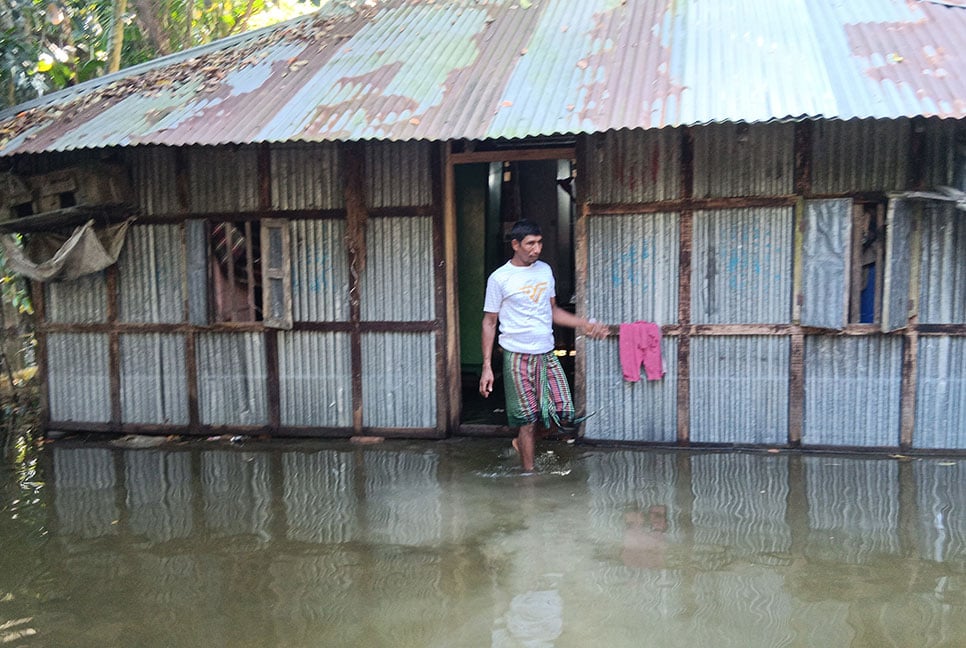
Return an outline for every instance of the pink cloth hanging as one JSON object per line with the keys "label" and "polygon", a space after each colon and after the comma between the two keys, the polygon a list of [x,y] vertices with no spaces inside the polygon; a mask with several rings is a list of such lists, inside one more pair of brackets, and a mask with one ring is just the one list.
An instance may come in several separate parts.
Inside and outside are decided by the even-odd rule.
{"label": "pink cloth hanging", "polygon": [[619,355],[624,379],[630,382],[639,382],[642,363],[648,380],[660,380],[664,374],[661,352],[661,328],[654,323],[643,321],[637,321],[632,323],[621,323],[619,331]]}

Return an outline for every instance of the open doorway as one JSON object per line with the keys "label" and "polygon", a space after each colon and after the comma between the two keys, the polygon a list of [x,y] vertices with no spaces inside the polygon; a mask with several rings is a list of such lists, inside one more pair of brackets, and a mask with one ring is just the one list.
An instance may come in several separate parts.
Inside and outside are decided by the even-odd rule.
{"label": "open doorway", "polygon": [[[575,205],[573,186],[575,171],[572,159],[544,159],[540,160],[514,160],[458,164],[454,168],[454,189],[457,224],[457,264],[459,300],[462,389],[461,425],[466,426],[506,426],[505,404],[502,377],[502,355],[497,344],[493,354],[493,367],[496,380],[493,394],[486,400],[479,395],[478,386],[482,362],[481,327],[486,280],[490,273],[509,259],[512,252],[507,236],[513,223],[524,217],[539,223],[545,241],[541,258],[551,266],[555,274],[557,304],[573,313],[575,305],[574,219]],[[574,333],[572,329],[555,327],[555,349],[572,385],[574,380]]]}

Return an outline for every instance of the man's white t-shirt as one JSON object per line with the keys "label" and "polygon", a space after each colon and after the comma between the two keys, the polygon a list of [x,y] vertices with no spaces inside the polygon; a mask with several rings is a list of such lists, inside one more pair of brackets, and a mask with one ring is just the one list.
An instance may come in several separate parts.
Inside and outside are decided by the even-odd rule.
{"label": "man's white t-shirt", "polygon": [[529,266],[515,266],[509,261],[491,274],[487,282],[483,312],[498,313],[500,325],[499,345],[506,351],[530,354],[542,354],[553,350],[552,311],[550,301],[555,295],[555,281],[550,265],[538,260]]}

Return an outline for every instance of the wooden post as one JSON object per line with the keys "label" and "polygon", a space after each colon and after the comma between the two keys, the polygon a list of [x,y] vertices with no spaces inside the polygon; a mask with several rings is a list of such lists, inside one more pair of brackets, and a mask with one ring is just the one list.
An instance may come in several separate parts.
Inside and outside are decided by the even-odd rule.
{"label": "wooden post", "polygon": [[[690,445],[690,334],[691,312],[691,282],[694,215],[692,208],[685,208],[680,212],[679,237],[679,285],[678,324],[681,333],[678,337],[677,400],[677,442],[681,445]],[[693,133],[688,127],[681,131],[680,143],[681,197],[686,202],[693,198],[694,174],[694,148]]]}
{"label": "wooden post", "polygon": [[343,147],[343,164],[345,172],[346,239],[349,268],[349,296],[351,331],[351,352],[353,419],[353,434],[358,435],[362,434],[363,418],[362,344],[360,324],[361,320],[361,297],[360,292],[366,257],[365,233],[368,214],[366,208],[364,183],[365,161],[363,145],[359,143],[345,143]]}

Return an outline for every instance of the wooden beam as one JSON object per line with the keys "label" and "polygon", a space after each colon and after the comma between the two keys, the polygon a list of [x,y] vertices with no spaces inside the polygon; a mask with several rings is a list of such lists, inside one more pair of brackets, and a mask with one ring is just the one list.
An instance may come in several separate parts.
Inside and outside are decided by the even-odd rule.
{"label": "wooden beam", "polygon": [[574,159],[578,156],[575,147],[553,147],[555,148],[535,149],[505,150],[453,153],[449,154],[449,164],[480,163],[526,161],[534,161],[568,159]]}
{"label": "wooden beam", "polygon": [[440,195],[442,206],[441,213],[443,236],[442,259],[437,260],[443,263],[445,271],[443,275],[445,300],[445,311],[437,313],[437,317],[444,316],[445,350],[446,357],[447,407],[446,429],[448,433],[454,433],[458,430],[462,415],[462,396],[461,345],[472,342],[460,340],[459,318],[459,303],[457,265],[457,255],[458,243],[454,168],[450,153],[451,147],[444,144],[440,156],[442,179]]}
{"label": "wooden beam", "polygon": [[365,190],[365,159],[363,145],[359,143],[344,143],[342,148],[345,177],[345,198],[347,225],[346,237],[347,255],[349,266],[349,290],[350,322],[354,325],[350,336],[351,342],[353,424],[354,434],[361,435],[363,427],[363,365],[361,332],[359,326],[361,319],[361,288],[366,256],[365,236],[367,217]]}

